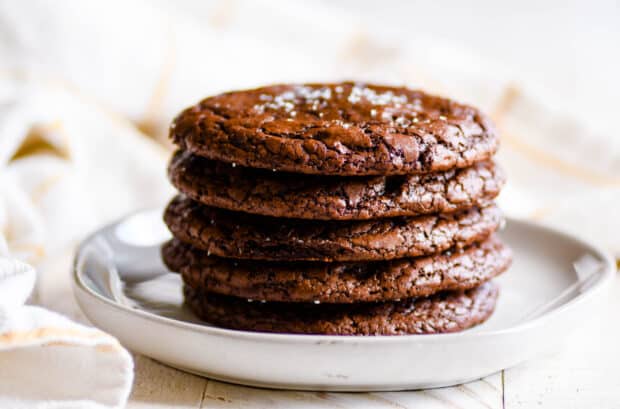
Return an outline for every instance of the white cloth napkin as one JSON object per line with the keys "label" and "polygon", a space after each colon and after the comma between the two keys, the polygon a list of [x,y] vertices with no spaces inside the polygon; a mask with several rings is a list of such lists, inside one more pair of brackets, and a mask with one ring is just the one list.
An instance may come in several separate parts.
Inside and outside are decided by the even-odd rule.
{"label": "white cloth napkin", "polygon": [[78,324],[58,314],[39,307],[23,305],[35,284],[35,271],[30,265],[0,254],[0,407],[13,409],[92,408],[123,408],[130,391],[133,378],[133,361],[128,352],[112,337],[96,329]]}
{"label": "white cloth napkin", "polygon": [[[134,127],[60,85],[21,76],[0,74],[0,219],[0,408],[122,408],[130,393],[133,377],[133,361],[128,352],[110,335],[76,322],[83,319],[72,298],[69,281],[71,252],[77,241],[96,227],[137,208],[163,204],[173,193],[165,178],[167,152],[137,131]],[[35,270],[24,261],[40,266],[39,275],[35,281]],[[52,306],[72,319],[39,306]],[[24,305],[29,296],[38,306]]]}

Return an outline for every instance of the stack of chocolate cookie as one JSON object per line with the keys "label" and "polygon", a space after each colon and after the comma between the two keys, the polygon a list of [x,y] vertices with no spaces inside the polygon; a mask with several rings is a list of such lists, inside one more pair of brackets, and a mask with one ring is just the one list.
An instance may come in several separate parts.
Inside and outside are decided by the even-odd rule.
{"label": "stack of chocolate cookie", "polygon": [[386,335],[453,332],[479,324],[491,315],[499,292],[490,279],[507,269],[511,260],[510,252],[493,234],[502,223],[502,215],[493,202],[505,181],[501,170],[491,161],[499,140],[489,119],[472,107],[404,88],[341,83],[335,84],[282,85],[228,93],[206,99],[182,112],[171,126],[171,138],[178,148],[169,165],[169,178],[180,193],[167,207],[164,218],[175,239],[162,246],[163,259],[170,269],[183,274],[185,301],[199,317],[213,324],[234,329],[275,332],[360,335]]}

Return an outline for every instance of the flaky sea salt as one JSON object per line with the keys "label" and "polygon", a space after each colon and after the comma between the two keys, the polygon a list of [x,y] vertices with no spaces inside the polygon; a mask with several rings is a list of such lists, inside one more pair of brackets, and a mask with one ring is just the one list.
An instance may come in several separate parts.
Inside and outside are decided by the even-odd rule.
{"label": "flaky sea salt", "polygon": [[322,108],[327,100],[331,99],[332,95],[332,91],[329,87],[313,88],[306,86],[299,86],[274,96],[263,94],[259,95],[259,100],[265,103],[255,105],[253,108],[257,113],[263,113],[267,110],[278,110],[287,112],[291,117],[295,117],[297,113],[294,109],[297,105],[304,104],[308,105],[311,109],[316,111]]}
{"label": "flaky sea salt", "polygon": [[397,106],[407,103],[407,97],[404,95],[397,95],[390,91],[378,93],[374,90],[364,86],[356,85],[352,87],[352,88],[347,100],[351,103],[357,103],[364,100],[373,105],[386,105],[391,104]]}

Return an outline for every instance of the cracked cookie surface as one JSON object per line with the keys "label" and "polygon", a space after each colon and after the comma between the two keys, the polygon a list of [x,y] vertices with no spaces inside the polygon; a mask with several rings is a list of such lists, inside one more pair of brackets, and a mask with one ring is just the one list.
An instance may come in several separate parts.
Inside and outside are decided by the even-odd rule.
{"label": "cracked cookie surface", "polygon": [[232,210],[275,217],[328,220],[355,220],[452,212],[476,206],[485,206],[498,195],[505,182],[505,176],[500,167],[491,162],[481,162],[467,168],[420,175],[348,177],[305,175],[248,168],[211,160],[194,155],[186,151],[176,151],[168,167],[169,178],[175,187],[190,198],[210,206]]}
{"label": "cracked cookie surface", "polygon": [[321,304],[263,303],[207,293],[184,286],[185,301],[200,318],[212,324],[233,329],[266,332],[341,335],[398,335],[444,333],[460,331],[484,322],[493,313],[499,290],[493,283],[486,283],[476,288],[464,291],[440,293],[428,298],[409,299],[396,302],[345,304]]}
{"label": "cracked cookie surface", "polygon": [[164,214],[165,223],[176,238],[212,255],[228,258],[270,260],[356,261],[371,260],[386,260],[405,257],[414,257],[439,253],[449,249],[459,249],[476,242],[483,241],[499,227],[503,220],[502,212],[494,205],[481,208],[471,208],[457,213],[358,221],[322,221],[274,218],[229,211],[203,205],[183,196],[177,196],[168,205]]}
{"label": "cracked cookie surface", "polygon": [[484,283],[507,269],[511,262],[511,252],[497,239],[491,238],[485,242],[473,245],[461,250],[426,257],[398,259],[389,261],[325,263],[317,262],[274,262],[227,259],[211,256],[175,239],[165,244],[162,249],[162,259],[172,271],[180,272],[185,283],[191,287],[203,291],[257,300],[293,302],[349,303],[393,300],[432,295],[440,291],[469,289]]}
{"label": "cracked cookie surface", "polygon": [[180,148],[208,158],[255,168],[313,174],[338,175],[396,175],[431,172],[465,167],[490,158],[498,148],[498,136],[490,119],[473,107],[406,88],[348,83],[332,84],[279,85],[222,94],[205,99],[180,113],[170,127],[170,137]]}

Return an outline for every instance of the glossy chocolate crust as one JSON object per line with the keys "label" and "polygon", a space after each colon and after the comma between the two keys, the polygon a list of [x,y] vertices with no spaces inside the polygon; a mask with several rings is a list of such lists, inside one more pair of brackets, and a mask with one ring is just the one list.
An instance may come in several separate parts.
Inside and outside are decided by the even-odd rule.
{"label": "glossy chocolate crust", "polygon": [[200,318],[212,324],[233,329],[266,332],[337,335],[399,335],[444,333],[461,331],[481,323],[490,317],[494,310],[499,290],[493,283],[486,283],[476,288],[465,291],[441,293],[428,298],[411,299],[394,302],[348,304],[301,304],[248,302],[247,300],[201,292],[186,286],[184,290],[186,302]]}
{"label": "glossy chocolate crust", "polygon": [[311,174],[338,175],[397,175],[432,172],[465,167],[490,158],[498,149],[498,137],[492,122],[477,109],[450,100],[401,87],[391,87],[350,83],[333,84],[278,85],[249,90],[230,92],[207,98],[179,114],[171,125],[170,137],[180,148],[208,158],[250,167]]}
{"label": "glossy chocolate crust", "polygon": [[399,259],[390,261],[334,263],[308,262],[274,262],[225,259],[209,255],[177,240],[173,240],[165,244],[162,249],[163,260],[170,269],[181,273],[186,284],[202,291],[258,300],[292,302],[348,303],[392,300],[431,295],[441,291],[469,289],[484,283],[507,269],[511,262],[511,253],[498,239],[492,238],[485,242],[473,245],[462,250],[424,257]]}
{"label": "glossy chocolate crust", "polygon": [[203,205],[183,196],[177,196],[168,205],[164,214],[165,223],[176,238],[212,255],[228,258],[266,260],[356,261],[371,260],[386,260],[405,257],[414,257],[439,253],[449,249],[459,249],[476,242],[483,241],[499,228],[503,220],[502,212],[494,204],[481,208],[474,207],[457,213],[358,221],[320,221],[276,218],[229,211]]}
{"label": "glossy chocolate crust", "polygon": [[359,220],[403,216],[415,216],[434,213],[447,213],[467,209],[473,206],[485,206],[498,195],[505,182],[504,171],[492,162],[481,162],[467,168],[422,175],[347,177],[304,175],[247,168],[202,158],[185,151],[176,151],[169,165],[168,172],[172,184],[181,192],[193,199],[209,206],[268,216],[320,220]]}

